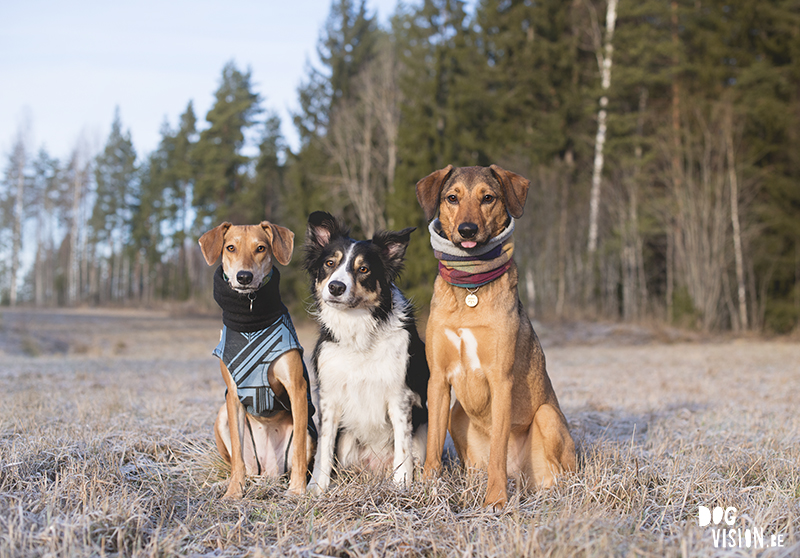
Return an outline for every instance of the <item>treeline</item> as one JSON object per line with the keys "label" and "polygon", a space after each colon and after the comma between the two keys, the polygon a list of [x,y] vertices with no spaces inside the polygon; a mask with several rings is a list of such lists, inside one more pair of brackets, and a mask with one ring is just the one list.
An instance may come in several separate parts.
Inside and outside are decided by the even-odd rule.
{"label": "treeline", "polygon": [[[515,255],[520,269],[520,291],[531,313],[631,320],[651,319],[704,329],[791,331],[800,317],[800,5],[796,1],[622,0],[482,0],[470,15],[459,0],[425,0],[413,6],[401,5],[384,29],[358,0],[335,0],[319,40],[320,67],[311,68],[298,93],[300,107],[293,120],[301,141],[296,153],[285,145],[277,116],[265,110],[249,76],[231,63],[224,68],[213,106],[200,124],[190,103],[176,125],[164,124],[158,149],[140,158],[117,116],[103,152],[94,156],[79,146],[69,160],[57,161],[42,150],[34,155],[20,138],[9,155],[2,190],[2,301],[38,304],[142,304],[207,297],[210,275],[196,247],[197,235],[222,220],[244,223],[269,219],[287,225],[302,238],[307,213],[321,208],[344,216],[359,236],[384,228],[419,227],[409,248],[403,286],[424,308],[437,270],[413,188],[417,180],[444,165],[500,165],[533,181],[524,217],[518,223]],[[294,264],[285,272],[285,295],[301,305],[308,288]],[[35,260],[28,277],[18,276],[20,254],[34,246]]]}

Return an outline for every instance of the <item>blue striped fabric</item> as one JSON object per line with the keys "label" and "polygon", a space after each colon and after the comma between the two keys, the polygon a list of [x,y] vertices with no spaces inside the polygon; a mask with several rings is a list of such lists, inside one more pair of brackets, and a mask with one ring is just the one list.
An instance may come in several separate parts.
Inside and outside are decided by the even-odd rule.
{"label": "blue striped fabric", "polygon": [[298,340],[289,314],[282,314],[278,320],[265,329],[250,333],[242,333],[223,326],[220,342],[212,353],[224,362],[236,383],[239,399],[251,415],[264,416],[276,410],[276,400],[281,409],[290,410],[277,399],[268,382],[268,370],[271,363],[281,355],[293,349],[303,350]]}

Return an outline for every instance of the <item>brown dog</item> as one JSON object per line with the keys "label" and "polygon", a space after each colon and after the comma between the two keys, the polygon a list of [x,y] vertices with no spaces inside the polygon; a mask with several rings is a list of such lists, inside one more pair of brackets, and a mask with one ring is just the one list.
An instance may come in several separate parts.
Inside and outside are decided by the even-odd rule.
{"label": "brown dog", "polygon": [[[219,411],[214,428],[217,446],[221,455],[231,466],[231,478],[225,497],[241,498],[246,474],[266,474],[277,476],[291,470],[289,492],[301,494],[305,491],[308,457],[312,452],[310,433],[315,436],[312,419],[313,407],[310,401],[308,377],[303,364],[301,349],[286,309],[279,297],[279,272],[273,268],[273,256],[281,265],[288,265],[292,255],[294,234],[286,228],[264,221],[259,225],[234,226],[226,222],[200,236],[199,242],[206,262],[211,266],[222,254],[222,264],[215,275],[214,295],[223,310],[223,332],[220,344],[215,351],[227,389],[226,402]],[[270,347],[265,354],[263,347]]]}
{"label": "brown dog", "polygon": [[[574,470],[576,463],[574,444],[545,368],[545,358],[537,337],[518,297],[518,274],[508,242],[501,244],[484,258],[499,254],[493,261],[503,262],[495,271],[485,260],[469,256],[513,231],[513,219],[522,215],[530,182],[521,176],[493,165],[485,167],[443,168],[420,180],[416,186],[417,198],[429,221],[439,212],[439,220],[431,226],[432,245],[453,246],[448,253],[435,252],[442,263],[435,283],[426,337],[426,352],[431,374],[428,390],[429,425],[425,474],[430,475],[439,469],[448,424],[459,457],[465,465],[488,469],[488,484],[484,505],[499,508],[507,502],[507,479],[510,474],[536,486],[551,487],[560,472]],[[489,282],[474,288],[453,285],[471,280],[476,274],[454,272],[441,268],[451,263],[463,269],[478,269]],[[450,411],[450,390],[452,385],[457,400]],[[446,254],[456,253],[457,259]]]}

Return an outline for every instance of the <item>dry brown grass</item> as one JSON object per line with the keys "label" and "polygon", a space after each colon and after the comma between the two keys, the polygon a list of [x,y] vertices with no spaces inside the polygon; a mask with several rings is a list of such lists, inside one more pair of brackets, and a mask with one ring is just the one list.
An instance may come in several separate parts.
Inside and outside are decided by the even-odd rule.
{"label": "dry brown grass", "polygon": [[[498,515],[481,509],[486,474],[448,467],[440,480],[416,483],[406,492],[384,479],[346,473],[321,497],[285,497],[286,480],[253,479],[241,503],[221,502],[228,473],[216,455],[211,424],[224,392],[212,351],[220,324],[212,319],[172,318],[154,312],[4,311],[0,323],[0,556],[122,555],[127,556],[369,556],[800,556],[800,344],[778,342],[741,342],[625,345],[613,339],[594,345],[545,345],[549,369],[580,451],[580,470],[551,490],[525,494],[512,487],[510,504]],[[737,507],[739,525],[784,534],[784,548],[715,550],[710,529],[697,526],[697,505]],[[300,332],[308,347],[314,338],[306,326]]]}

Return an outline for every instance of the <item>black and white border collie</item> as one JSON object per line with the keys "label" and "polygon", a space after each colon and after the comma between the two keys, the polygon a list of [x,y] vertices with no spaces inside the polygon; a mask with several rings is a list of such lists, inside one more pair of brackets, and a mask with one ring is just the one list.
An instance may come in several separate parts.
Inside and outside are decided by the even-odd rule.
{"label": "black and white border collie", "polygon": [[424,345],[418,334],[411,305],[394,283],[403,266],[404,256],[413,227],[397,232],[385,231],[376,233],[372,240],[358,241],[349,238],[349,230],[330,214],[318,211],[309,216],[305,252],[305,270],[310,274],[315,305],[314,313],[320,325],[320,335],[312,357],[312,365],[318,381],[320,404],[320,431],[313,475],[307,490],[316,494],[326,491],[330,483],[334,452],[341,467],[358,466],[378,471],[391,467],[395,483],[408,486],[412,480],[415,463],[424,464],[427,434],[427,386],[429,374]]}

